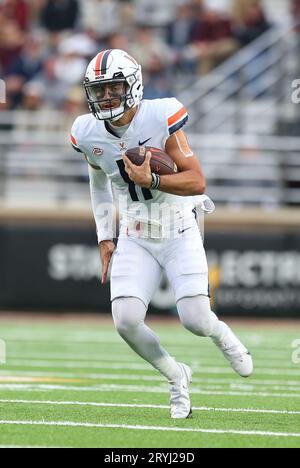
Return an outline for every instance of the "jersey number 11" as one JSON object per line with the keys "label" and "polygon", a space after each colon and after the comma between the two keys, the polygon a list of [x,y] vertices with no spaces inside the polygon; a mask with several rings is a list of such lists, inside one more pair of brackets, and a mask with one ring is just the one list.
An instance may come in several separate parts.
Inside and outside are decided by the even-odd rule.
{"label": "jersey number 11", "polygon": [[[136,202],[140,201],[137,194],[136,190],[136,186],[134,182],[130,179],[125,169],[125,164],[123,160],[124,159],[117,160],[117,164],[119,168],[120,173],[124,181],[128,184],[129,188],[129,192],[132,200]],[[142,192],[145,200],[146,200],[154,199],[150,190],[145,188],[142,188]]]}

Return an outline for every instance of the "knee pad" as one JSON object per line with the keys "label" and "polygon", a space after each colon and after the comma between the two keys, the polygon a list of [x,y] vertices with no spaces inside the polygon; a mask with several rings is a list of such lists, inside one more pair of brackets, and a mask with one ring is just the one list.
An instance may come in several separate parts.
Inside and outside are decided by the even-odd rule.
{"label": "knee pad", "polygon": [[137,327],[144,322],[146,314],[146,307],[144,303],[139,299],[134,297],[124,297],[113,300],[112,305],[112,313],[115,326],[117,330],[121,336],[126,335],[127,332]]}
{"label": "knee pad", "polygon": [[177,306],[180,319],[184,327],[190,331],[198,336],[209,337],[213,335],[216,325],[219,321],[215,314],[211,311],[210,302],[209,298],[205,296],[196,296],[192,297],[187,297],[182,299],[178,301]]}

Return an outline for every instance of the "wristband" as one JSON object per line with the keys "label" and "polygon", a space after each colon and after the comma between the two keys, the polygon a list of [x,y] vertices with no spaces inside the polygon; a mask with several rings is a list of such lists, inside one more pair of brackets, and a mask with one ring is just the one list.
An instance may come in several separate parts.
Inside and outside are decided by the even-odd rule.
{"label": "wristband", "polygon": [[158,174],[152,173],[152,182],[150,188],[150,189],[155,190],[157,190],[159,188],[160,184],[160,176]]}

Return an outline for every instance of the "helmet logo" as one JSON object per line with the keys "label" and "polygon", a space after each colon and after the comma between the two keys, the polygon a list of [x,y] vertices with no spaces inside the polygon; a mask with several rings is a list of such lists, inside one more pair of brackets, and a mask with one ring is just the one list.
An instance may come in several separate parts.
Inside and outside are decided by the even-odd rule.
{"label": "helmet logo", "polygon": [[132,58],[134,57],[132,57],[127,54],[126,53],[125,57],[130,60],[130,61],[134,63],[134,65],[138,66],[138,63]]}

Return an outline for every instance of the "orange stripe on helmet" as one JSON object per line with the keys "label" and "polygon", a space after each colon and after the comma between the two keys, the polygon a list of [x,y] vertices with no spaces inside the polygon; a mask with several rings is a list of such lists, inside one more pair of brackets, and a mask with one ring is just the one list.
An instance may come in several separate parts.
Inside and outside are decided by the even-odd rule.
{"label": "orange stripe on helmet", "polygon": [[106,51],[103,51],[99,53],[97,57],[95,67],[96,77],[100,77],[101,75],[101,68],[102,60],[103,56]]}
{"label": "orange stripe on helmet", "polygon": [[171,126],[176,123],[186,114],[187,114],[187,109],[183,106],[181,109],[168,119],[168,126]]}

